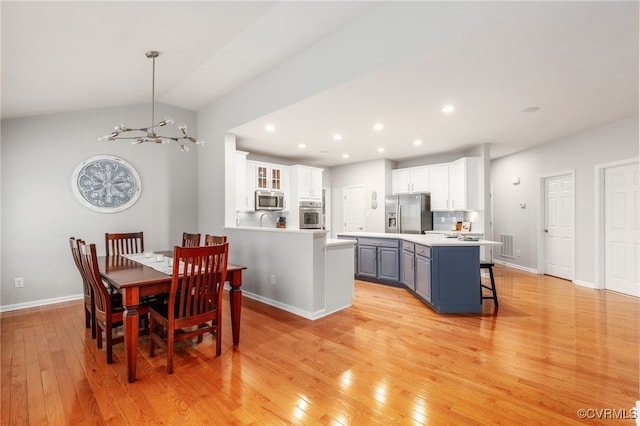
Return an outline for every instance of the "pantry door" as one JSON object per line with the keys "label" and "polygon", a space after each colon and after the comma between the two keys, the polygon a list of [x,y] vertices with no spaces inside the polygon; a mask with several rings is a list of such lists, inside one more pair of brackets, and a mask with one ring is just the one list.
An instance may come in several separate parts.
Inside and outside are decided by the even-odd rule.
{"label": "pantry door", "polygon": [[640,203],[640,189],[638,163],[607,167],[604,172],[605,178],[605,199],[604,208],[605,234],[604,238],[605,246],[605,289],[640,297]]}
{"label": "pantry door", "polygon": [[544,230],[545,252],[545,274],[573,281],[574,273],[574,252],[575,248],[574,227],[575,218],[574,211],[574,182],[573,173],[549,177],[545,179],[545,225]]}

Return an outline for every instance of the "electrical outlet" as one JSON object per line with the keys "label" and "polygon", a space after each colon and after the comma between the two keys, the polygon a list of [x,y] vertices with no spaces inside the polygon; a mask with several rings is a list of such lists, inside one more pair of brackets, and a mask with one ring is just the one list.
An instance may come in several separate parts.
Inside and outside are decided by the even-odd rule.
{"label": "electrical outlet", "polygon": [[24,278],[22,277],[17,277],[14,282],[15,288],[20,288],[24,287]]}
{"label": "electrical outlet", "polygon": [[441,217],[441,223],[445,223],[445,217]]}
{"label": "electrical outlet", "polygon": [[516,250],[516,257],[520,257],[521,255],[521,254],[520,250]]}
{"label": "electrical outlet", "polygon": [[275,274],[271,274],[270,279],[270,283],[273,285],[277,284],[276,283],[276,276]]}

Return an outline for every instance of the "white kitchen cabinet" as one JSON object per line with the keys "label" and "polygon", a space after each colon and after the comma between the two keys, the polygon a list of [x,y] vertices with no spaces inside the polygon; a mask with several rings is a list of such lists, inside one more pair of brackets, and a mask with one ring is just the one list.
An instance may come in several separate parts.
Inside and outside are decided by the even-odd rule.
{"label": "white kitchen cabinet", "polygon": [[262,163],[250,161],[246,163],[251,167],[255,167],[255,189],[258,190],[279,191],[283,191],[283,166],[266,163]]}
{"label": "white kitchen cabinet", "polygon": [[474,157],[466,157],[451,163],[434,165],[430,165],[431,209],[435,211],[453,211],[476,210],[483,210],[483,196],[481,159]]}
{"label": "white kitchen cabinet", "polygon": [[438,164],[429,166],[431,205],[431,210],[436,211],[449,210],[449,164]]}
{"label": "white kitchen cabinet", "polygon": [[[238,211],[255,211],[255,190],[274,191],[280,191],[284,193],[286,211],[288,204],[288,166],[253,161],[245,159],[244,176],[244,201],[239,200],[240,193],[236,195],[236,203]],[[240,160],[238,160],[236,175],[240,175]],[[236,183],[237,190],[241,184]]]}
{"label": "white kitchen cabinet", "polygon": [[295,183],[295,188],[291,188],[296,193],[298,201],[302,200],[305,201],[309,200],[314,201],[322,201],[322,173],[323,169],[299,165],[291,166],[291,173],[296,176],[291,178]]}
{"label": "white kitchen cabinet", "polygon": [[253,210],[253,206],[249,205],[248,195],[251,194],[253,197],[253,191],[248,192],[247,181],[247,162],[246,158],[249,153],[241,151],[236,151],[235,188],[236,198],[236,211],[242,211]]}
{"label": "white kitchen cabinet", "polygon": [[430,191],[430,187],[429,166],[418,166],[420,167],[415,167],[392,170],[392,190],[393,194],[425,193]]}

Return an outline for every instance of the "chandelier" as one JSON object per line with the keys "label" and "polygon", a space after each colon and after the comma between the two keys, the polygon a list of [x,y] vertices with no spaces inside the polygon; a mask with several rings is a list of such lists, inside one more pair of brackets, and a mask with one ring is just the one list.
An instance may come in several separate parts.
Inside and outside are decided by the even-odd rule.
{"label": "chandelier", "polygon": [[[190,148],[184,142],[191,142],[200,145],[204,144],[204,141],[189,136],[187,130],[187,126],[182,123],[178,125],[181,135],[177,137],[171,136],[162,136],[157,134],[155,129],[161,127],[174,124],[174,120],[168,117],[155,124],[155,93],[155,60],[160,54],[156,51],[150,51],[146,53],[146,57],[152,59],[153,63],[152,80],[151,121],[152,125],[149,127],[136,129],[128,128],[122,124],[115,126],[114,131],[109,134],[99,138],[100,141],[105,140],[111,141],[116,140],[131,140],[133,144],[137,144],[150,142],[162,144],[167,144],[173,142],[178,143],[182,151],[188,151]],[[138,135],[128,133],[130,132],[138,132]]]}

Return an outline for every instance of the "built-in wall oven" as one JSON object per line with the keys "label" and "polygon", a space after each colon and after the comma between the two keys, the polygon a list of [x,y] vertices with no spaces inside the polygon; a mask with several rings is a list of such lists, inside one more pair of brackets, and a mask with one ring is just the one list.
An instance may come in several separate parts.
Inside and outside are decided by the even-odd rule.
{"label": "built-in wall oven", "polygon": [[299,229],[322,229],[322,203],[314,201],[301,201],[299,207]]}

